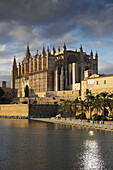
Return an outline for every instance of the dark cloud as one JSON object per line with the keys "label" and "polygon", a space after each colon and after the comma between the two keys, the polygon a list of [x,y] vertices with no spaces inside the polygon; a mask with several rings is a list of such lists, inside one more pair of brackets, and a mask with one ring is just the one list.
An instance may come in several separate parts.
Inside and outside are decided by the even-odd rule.
{"label": "dark cloud", "polygon": [[112,8],[113,4],[109,1],[101,0],[97,1],[97,0],[93,1],[89,0],[48,0],[19,0],[21,1],[13,0],[5,0],[1,2],[0,3],[0,21],[3,22],[13,22],[14,25],[22,25],[27,26],[31,25],[36,26],[40,29],[44,30],[43,36],[54,36],[55,34],[59,36],[59,35],[69,31],[78,27],[80,27],[83,31],[91,33],[91,31],[98,33],[105,33],[106,31],[106,26],[107,28],[107,32],[112,30],[113,24],[112,17],[113,12]]}
{"label": "dark cloud", "polygon": [[[32,55],[33,55],[37,49],[40,50],[44,44],[51,47],[61,45],[61,47],[65,41],[67,46],[74,48],[78,42],[84,43],[87,48],[98,48],[102,47],[103,43],[102,39],[108,36],[113,40],[113,32],[112,34],[113,26],[113,18],[112,20],[113,12],[113,1],[111,0],[51,0],[0,0],[0,60],[1,58],[0,68],[6,69],[5,64],[4,67],[5,68],[1,67],[5,62],[8,67],[8,61],[11,68],[11,61],[14,55],[16,55],[19,62],[23,58],[25,54],[26,46],[27,42],[29,42]],[[1,69],[0,71],[1,77],[3,73]],[[3,74],[7,77],[6,72]],[[110,42],[112,45],[112,40]]]}

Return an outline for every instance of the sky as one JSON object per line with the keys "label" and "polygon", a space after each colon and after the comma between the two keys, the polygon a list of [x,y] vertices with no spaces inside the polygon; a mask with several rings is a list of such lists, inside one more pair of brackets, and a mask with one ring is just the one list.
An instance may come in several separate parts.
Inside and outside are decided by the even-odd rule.
{"label": "sky", "polygon": [[64,42],[66,43],[67,49],[74,50],[76,47],[78,51],[81,43],[83,51],[90,55],[91,48],[95,57],[96,49],[99,56],[99,73],[104,73],[106,74],[113,73],[113,0],[0,0],[0,81],[7,81],[7,86],[11,87],[10,86],[11,76],[11,70],[14,54],[18,62],[24,59],[27,44],[29,41],[30,50],[33,57],[38,49],[40,53],[44,44],[46,50],[49,45],[51,50],[54,45],[57,51],[59,45],[62,48]]}

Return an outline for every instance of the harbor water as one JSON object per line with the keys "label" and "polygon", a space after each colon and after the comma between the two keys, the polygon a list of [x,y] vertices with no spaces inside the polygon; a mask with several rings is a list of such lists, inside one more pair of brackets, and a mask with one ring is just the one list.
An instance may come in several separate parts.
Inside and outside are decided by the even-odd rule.
{"label": "harbor water", "polygon": [[87,128],[70,126],[71,125],[64,125],[48,123],[35,121],[30,121],[26,119],[0,119],[0,169],[6,169],[4,170],[11,169],[22,169],[29,170],[33,169],[44,170],[86,170],[113,170],[113,132],[99,130]]}

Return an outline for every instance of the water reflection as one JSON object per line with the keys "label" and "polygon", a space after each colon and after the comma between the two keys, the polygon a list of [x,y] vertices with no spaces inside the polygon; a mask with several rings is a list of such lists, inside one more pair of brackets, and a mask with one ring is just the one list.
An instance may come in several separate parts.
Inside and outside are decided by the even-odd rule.
{"label": "water reflection", "polygon": [[34,169],[52,169],[57,170],[55,169],[67,170],[71,169],[80,170],[78,169],[85,170],[91,170],[95,169],[96,170],[101,169],[105,170],[105,166],[109,170],[113,170],[112,157],[113,153],[111,149],[113,145],[113,136],[110,132],[106,132],[97,130],[93,130],[88,128],[76,127],[68,125],[61,125],[55,124],[45,123],[34,121],[23,120],[5,119],[0,119],[0,169],[25,169],[29,170]]}
{"label": "water reflection", "polygon": [[[82,169],[87,170],[93,170],[93,169],[97,170],[104,169],[104,160],[103,162],[99,146],[98,141],[94,140],[86,140],[84,143],[84,150],[82,158],[81,157],[83,167],[85,167]],[[92,136],[92,133],[91,134]]]}
{"label": "water reflection", "polygon": [[89,131],[89,135],[92,136],[94,135],[94,132],[93,131]]}
{"label": "water reflection", "polygon": [[17,127],[24,128],[27,127],[25,128],[29,127],[29,123],[28,119],[7,119],[1,118],[0,121],[0,125],[7,127]]}

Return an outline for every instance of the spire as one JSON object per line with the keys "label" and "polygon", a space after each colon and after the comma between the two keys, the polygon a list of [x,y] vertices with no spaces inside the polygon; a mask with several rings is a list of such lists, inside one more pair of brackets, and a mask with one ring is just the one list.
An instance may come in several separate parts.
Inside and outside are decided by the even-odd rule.
{"label": "spire", "polygon": [[26,59],[30,58],[31,54],[30,53],[29,47],[29,43],[27,43],[27,47],[25,55],[25,59]]}
{"label": "spire", "polygon": [[64,41],[63,47],[62,51],[63,50],[64,53],[66,50],[66,46]]}
{"label": "spire", "polygon": [[47,54],[49,54],[49,50],[50,51],[48,46],[47,49]]}
{"label": "spire", "polygon": [[55,47],[53,45],[52,54],[54,55],[56,52]]}
{"label": "spire", "polygon": [[98,54],[96,50],[95,59],[98,59]]}
{"label": "spire", "polygon": [[83,52],[82,45],[80,45],[79,52]]}
{"label": "spire", "polygon": [[58,46],[58,52],[60,52],[60,46]]}
{"label": "spire", "polygon": [[45,48],[43,44],[42,54],[45,54]]}
{"label": "spire", "polygon": [[18,76],[18,71],[17,67],[16,60],[15,56],[14,56],[12,68],[11,75],[11,83],[12,93],[12,97],[16,97],[15,94],[16,96],[15,89],[15,81],[17,74]]}
{"label": "spire", "polygon": [[90,57],[91,55],[91,59],[93,59],[93,53],[91,49]]}
{"label": "spire", "polygon": [[13,63],[13,67],[17,67],[16,60],[15,56],[14,55]]}
{"label": "spire", "polygon": [[27,50],[29,53],[29,41],[27,44]]}
{"label": "spire", "polygon": [[77,48],[75,48],[75,52],[77,52]]}

